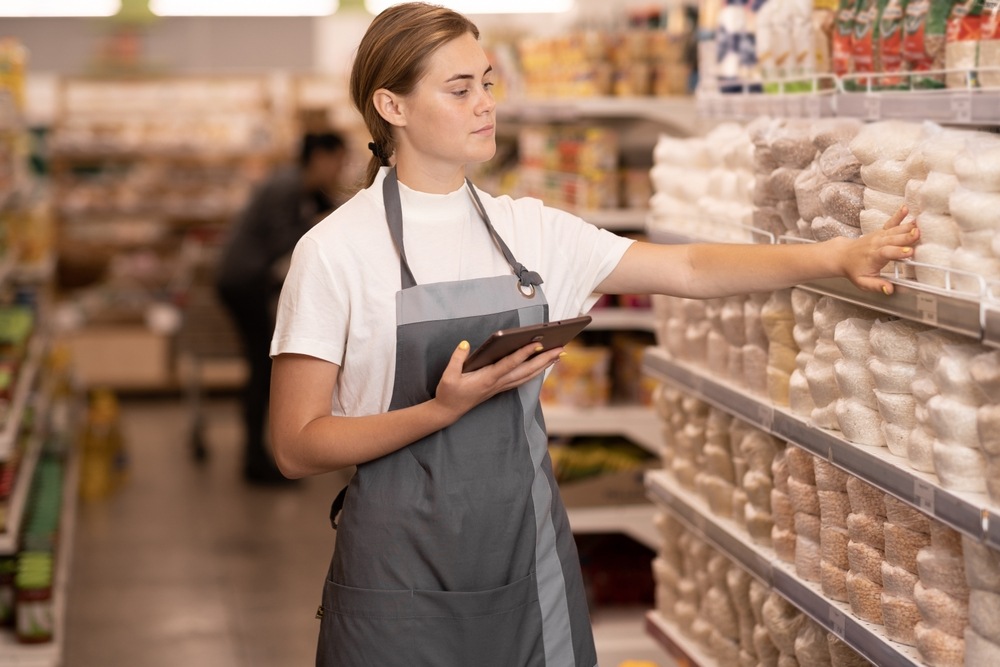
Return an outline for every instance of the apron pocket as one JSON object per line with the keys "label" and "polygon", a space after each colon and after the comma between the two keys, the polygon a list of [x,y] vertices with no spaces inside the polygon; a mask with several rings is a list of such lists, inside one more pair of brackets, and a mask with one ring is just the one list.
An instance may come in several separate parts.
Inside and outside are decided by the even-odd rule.
{"label": "apron pocket", "polygon": [[536,578],[533,573],[523,579],[493,590],[469,592],[358,589],[327,580],[323,597],[323,615],[317,666],[346,667],[380,665],[463,667],[470,665],[504,667],[545,664]]}

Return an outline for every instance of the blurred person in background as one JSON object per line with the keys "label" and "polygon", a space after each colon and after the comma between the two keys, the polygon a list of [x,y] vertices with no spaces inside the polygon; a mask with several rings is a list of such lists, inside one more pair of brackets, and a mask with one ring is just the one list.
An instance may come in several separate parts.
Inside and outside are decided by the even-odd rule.
{"label": "blurred person in background", "polygon": [[269,348],[275,322],[275,305],[283,280],[288,257],[302,235],[340,204],[339,196],[347,151],[342,136],[333,132],[307,133],[302,137],[298,163],[280,167],[256,187],[236,222],[221,253],[216,278],[217,292],[239,335],[248,369],[248,378],[241,394],[244,429],[244,478],[251,483],[278,484],[288,481],[277,469],[265,443],[265,431],[271,371]]}

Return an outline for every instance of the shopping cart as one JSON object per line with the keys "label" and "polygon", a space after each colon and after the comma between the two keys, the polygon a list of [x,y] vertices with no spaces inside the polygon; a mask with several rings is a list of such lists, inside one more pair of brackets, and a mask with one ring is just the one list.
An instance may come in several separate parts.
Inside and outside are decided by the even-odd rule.
{"label": "shopping cart", "polygon": [[189,436],[192,455],[196,461],[205,461],[209,454],[205,435],[206,422],[204,407],[204,398],[206,387],[237,389],[243,386],[246,376],[246,369],[241,352],[241,341],[227,313],[216,295],[214,280],[216,263],[221,247],[217,242],[196,238],[185,241],[183,250],[185,271],[184,287],[178,291],[178,303],[182,313],[182,321],[176,340],[178,378],[184,388],[191,419]]}

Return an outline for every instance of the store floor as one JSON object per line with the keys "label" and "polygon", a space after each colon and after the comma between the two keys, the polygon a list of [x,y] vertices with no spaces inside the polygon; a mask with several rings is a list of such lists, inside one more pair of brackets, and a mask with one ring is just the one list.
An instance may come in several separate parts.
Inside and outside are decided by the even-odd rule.
{"label": "store floor", "polygon": [[[334,538],[328,519],[329,504],[346,478],[342,473],[308,479],[291,488],[258,488],[244,484],[239,474],[238,406],[232,399],[218,398],[208,402],[206,434],[211,458],[201,466],[192,460],[187,436],[190,412],[183,400],[137,399],[123,402],[123,427],[131,455],[128,485],[109,499],[79,505],[66,623],[65,667],[278,667],[313,665],[318,622],[314,617]],[[641,631],[641,610],[595,610],[595,631],[603,667],[614,667],[627,658],[649,660],[662,667],[673,664]]]}

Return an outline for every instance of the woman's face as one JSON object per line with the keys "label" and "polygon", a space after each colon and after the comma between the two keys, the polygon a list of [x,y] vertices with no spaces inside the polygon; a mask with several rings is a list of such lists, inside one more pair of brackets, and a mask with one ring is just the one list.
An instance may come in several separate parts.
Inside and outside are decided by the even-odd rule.
{"label": "woman's face", "polygon": [[495,102],[491,91],[494,75],[484,51],[474,36],[468,33],[441,46],[429,59],[425,74],[412,93],[403,99],[406,120],[397,149],[397,160],[415,159],[422,162],[421,169],[437,166],[445,168],[463,167],[467,164],[484,162],[492,158],[495,152]]}

